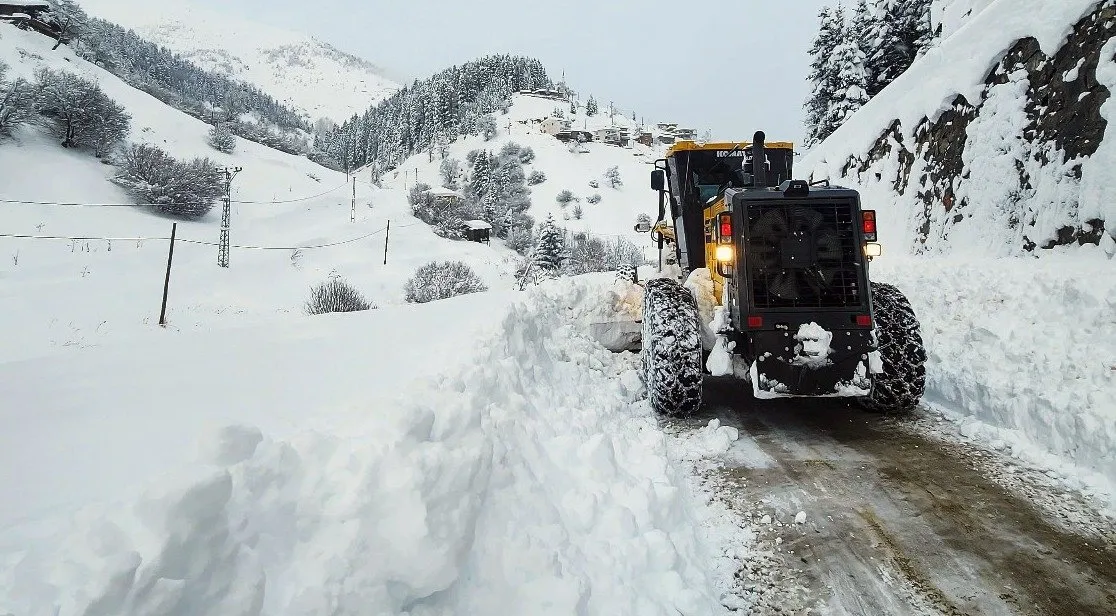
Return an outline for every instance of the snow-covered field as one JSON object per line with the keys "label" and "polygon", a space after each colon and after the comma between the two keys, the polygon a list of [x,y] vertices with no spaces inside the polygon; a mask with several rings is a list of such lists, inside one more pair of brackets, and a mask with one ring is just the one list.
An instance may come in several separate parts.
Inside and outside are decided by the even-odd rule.
{"label": "snow-covered field", "polygon": [[324,116],[340,123],[399,90],[400,85],[387,76],[385,69],[353,56],[306,35],[288,31],[193,5],[183,0],[153,3],[142,0],[81,0],[79,4],[90,14],[132,29],[145,38],[179,53],[199,66],[251,83],[280,101],[306,112],[312,122]]}

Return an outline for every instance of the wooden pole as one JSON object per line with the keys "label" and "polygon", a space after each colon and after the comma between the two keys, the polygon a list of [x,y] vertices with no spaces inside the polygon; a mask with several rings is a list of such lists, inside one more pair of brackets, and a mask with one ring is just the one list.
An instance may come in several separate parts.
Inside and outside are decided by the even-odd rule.
{"label": "wooden pole", "polygon": [[390,234],[390,218],[387,222],[385,237],[384,256],[384,265],[388,264],[387,263],[388,251],[389,238]]}
{"label": "wooden pole", "polygon": [[163,293],[159,324],[164,327],[166,326],[166,319],[165,317],[168,297],[169,283],[173,258],[173,254],[176,232],[177,223],[172,223],[172,232],[170,240],[167,265]]}

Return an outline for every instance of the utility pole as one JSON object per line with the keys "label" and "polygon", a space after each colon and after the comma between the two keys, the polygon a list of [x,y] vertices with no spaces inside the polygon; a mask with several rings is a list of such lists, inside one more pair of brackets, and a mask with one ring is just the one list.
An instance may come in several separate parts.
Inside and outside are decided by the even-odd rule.
{"label": "utility pole", "polygon": [[220,267],[229,268],[230,239],[229,235],[231,218],[231,183],[236,174],[243,169],[240,167],[223,167],[216,170],[224,175],[224,179],[225,195],[223,199],[223,205],[221,226],[220,231],[218,263]]}
{"label": "utility pole", "polygon": [[159,324],[165,328],[166,322],[165,316],[167,303],[172,262],[177,223],[172,223],[172,231],[170,239],[169,251],[163,293]]}
{"label": "utility pole", "polygon": [[351,222],[355,222],[356,204],[356,178],[355,174],[352,178],[352,191],[351,214]]}
{"label": "utility pole", "polygon": [[390,233],[390,219],[388,219],[387,224],[385,235],[384,258],[384,265],[388,264],[387,263],[388,249],[388,245]]}

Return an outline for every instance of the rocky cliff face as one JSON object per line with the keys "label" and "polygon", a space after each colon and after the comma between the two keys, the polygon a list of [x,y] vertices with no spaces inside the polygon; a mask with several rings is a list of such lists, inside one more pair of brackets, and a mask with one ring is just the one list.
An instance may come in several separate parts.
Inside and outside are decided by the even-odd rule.
{"label": "rocky cliff face", "polygon": [[[1116,132],[1109,131],[1108,118],[1116,119],[1116,103],[1107,105],[1116,82],[1116,1],[1108,0],[1087,5],[1085,14],[1064,28],[1062,42],[1049,54],[1034,36],[1019,37],[992,59],[981,84],[958,84],[955,90],[927,88],[926,97],[948,94],[934,113],[891,119],[877,116],[896,107],[873,103],[858,112],[878,115],[866,122],[861,118],[854,129],[835,133],[831,139],[863,139],[868,149],[838,148],[827,141],[808,154],[803,165],[818,177],[831,177],[864,186],[877,198],[889,193],[916,252],[952,252],[961,245],[1003,255],[1028,253],[1065,246],[1093,246],[1116,254],[1116,189],[1116,151]],[[949,72],[951,50],[972,49],[946,39],[931,67],[912,66],[912,72],[932,70]],[[952,37],[981,36],[992,23],[979,23],[985,14],[976,16]],[[901,86],[918,88],[917,80],[907,79]],[[891,87],[879,97],[897,97]],[[868,132],[874,121],[877,133]]]}

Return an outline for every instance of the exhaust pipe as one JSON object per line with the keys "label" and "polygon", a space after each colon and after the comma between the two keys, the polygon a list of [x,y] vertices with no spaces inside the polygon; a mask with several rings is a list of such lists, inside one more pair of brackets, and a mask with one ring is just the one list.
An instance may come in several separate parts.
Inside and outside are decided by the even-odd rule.
{"label": "exhaust pipe", "polygon": [[765,134],[763,131],[757,131],[754,136],[752,147],[753,153],[753,174],[755,187],[760,188],[764,188],[768,187],[766,173]]}

